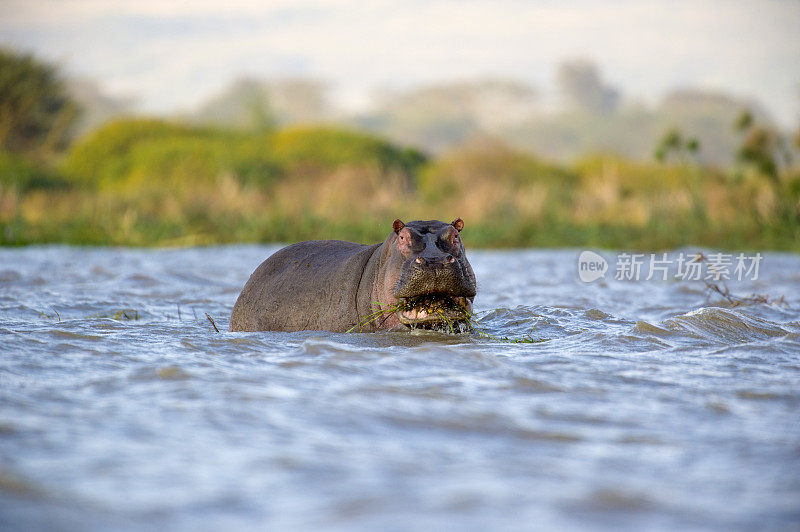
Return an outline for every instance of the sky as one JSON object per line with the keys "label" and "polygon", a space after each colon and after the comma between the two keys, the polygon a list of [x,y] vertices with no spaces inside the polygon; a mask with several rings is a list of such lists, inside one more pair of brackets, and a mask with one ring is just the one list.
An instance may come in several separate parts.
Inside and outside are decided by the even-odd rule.
{"label": "sky", "polygon": [[800,121],[800,0],[573,0],[426,0],[0,0],[0,44],[31,52],[60,65],[69,75],[93,79],[109,94],[135,98],[141,110],[152,112],[188,111],[239,78],[313,77],[328,82],[338,103],[353,108],[366,105],[374,88],[405,88],[422,84],[494,77],[528,82],[553,93],[557,65],[565,59],[582,58],[595,61],[607,83],[619,88],[625,97],[653,103],[673,88],[692,87],[724,91],[737,96],[757,98],[781,125],[795,128]]}

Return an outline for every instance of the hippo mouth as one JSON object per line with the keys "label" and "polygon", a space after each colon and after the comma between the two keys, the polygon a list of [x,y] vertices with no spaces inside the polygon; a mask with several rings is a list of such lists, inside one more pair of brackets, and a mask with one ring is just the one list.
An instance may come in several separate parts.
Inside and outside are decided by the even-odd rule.
{"label": "hippo mouth", "polygon": [[462,330],[468,327],[472,309],[471,298],[454,296],[450,294],[434,293],[429,293],[411,297],[399,298],[396,314],[401,323],[412,328],[416,328]]}

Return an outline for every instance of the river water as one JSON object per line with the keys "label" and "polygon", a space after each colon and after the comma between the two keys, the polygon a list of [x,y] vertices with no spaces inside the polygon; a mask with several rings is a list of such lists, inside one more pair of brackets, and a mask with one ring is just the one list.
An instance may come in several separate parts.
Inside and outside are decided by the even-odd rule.
{"label": "river water", "polygon": [[[472,251],[468,253],[480,284],[475,305],[485,335],[424,332],[361,333],[226,333],[233,302],[252,270],[278,247],[253,246],[152,250],[48,246],[0,250],[0,529],[51,530],[166,529],[187,530],[260,529],[436,530],[635,529],[798,530],[800,516],[800,255],[766,253],[757,280],[729,281],[730,291],[738,295],[765,294],[773,301],[733,307],[696,280],[614,280],[613,264],[606,279],[587,284],[578,279],[577,250]],[[502,337],[538,339],[532,343],[509,343]],[[222,332],[214,332],[206,312]]]}

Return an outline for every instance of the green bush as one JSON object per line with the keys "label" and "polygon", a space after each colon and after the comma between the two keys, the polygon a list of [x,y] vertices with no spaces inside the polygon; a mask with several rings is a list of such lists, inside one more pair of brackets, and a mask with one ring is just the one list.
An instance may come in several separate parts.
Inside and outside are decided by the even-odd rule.
{"label": "green bush", "polygon": [[37,189],[50,190],[57,190],[69,188],[69,182],[62,176],[52,169],[34,163],[28,159],[0,150],[0,188],[8,190],[13,189],[22,193]]}
{"label": "green bush", "polygon": [[143,162],[136,157],[135,148],[143,143],[154,141],[158,143],[173,141],[177,139],[206,138],[213,136],[212,131],[175,124],[153,119],[122,119],[110,123],[98,129],[74,145],[65,165],[65,173],[77,183],[91,187],[102,187],[118,185],[128,179],[131,173],[135,173],[136,167]]}
{"label": "green bush", "polygon": [[73,149],[65,166],[66,173],[79,183],[92,187],[111,189],[118,187],[129,188],[168,183],[172,185],[191,184],[201,182],[212,183],[221,176],[229,175],[246,184],[266,185],[280,173],[280,167],[271,154],[269,134],[250,134],[194,127],[155,120],[119,120],[101,128],[77,144]]}
{"label": "green bush", "polygon": [[320,127],[295,127],[278,132],[273,139],[273,147],[276,158],[288,168],[317,168],[323,170],[330,170],[340,166],[359,166],[367,164],[377,165],[382,170],[398,169],[411,176],[425,160],[424,156],[416,150],[403,150],[376,136],[339,129]]}
{"label": "green bush", "polygon": [[300,128],[285,130],[275,134],[238,132],[194,127],[157,120],[119,120],[101,128],[75,145],[65,165],[65,172],[77,182],[87,186],[105,189],[139,187],[167,182],[174,185],[202,182],[212,183],[221,176],[230,175],[243,184],[266,186],[278,177],[310,170],[328,171],[341,166],[375,165],[383,171],[398,170],[410,177],[424,159],[418,151],[400,149],[376,137],[330,128]]}

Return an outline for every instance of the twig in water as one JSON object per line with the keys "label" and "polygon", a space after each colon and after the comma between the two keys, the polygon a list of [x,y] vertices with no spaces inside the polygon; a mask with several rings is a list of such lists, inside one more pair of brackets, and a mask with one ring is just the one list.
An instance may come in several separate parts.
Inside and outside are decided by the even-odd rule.
{"label": "twig in water", "polygon": [[214,321],[208,313],[205,313],[205,315],[212,326],[217,333],[219,333],[220,332],[216,325]]}
{"label": "twig in water", "polygon": [[719,283],[714,283],[707,280],[703,280],[709,294],[713,292],[718,294],[734,307],[742,305],[763,304],[774,304],[780,306],[788,306],[783,295],[779,298],[775,299],[767,295],[759,294],[752,294],[751,296],[743,297],[732,294],[724,281],[720,280]]}
{"label": "twig in water", "polygon": [[[717,282],[713,282],[707,279],[703,279],[708,294],[707,301],[710,297],[711,293],[717,293],[733,307],[737,307],[741,305],[766,304],[774,304],[780,306],[788,306],[783,295],[779,298],[771,298],[770,296],[761,294],[753,294],[746,297],[738,296],[732,293],[724,280],[721,277]],[[707,258],[702,252],[698,252],[696,260],[699,262],[709,262]]]}
{"label": "twig in water", "polygon": [[181,313],[180,304],[178,301],[177,305],[177,309],[178,317],[179,321],[181,321]]}

